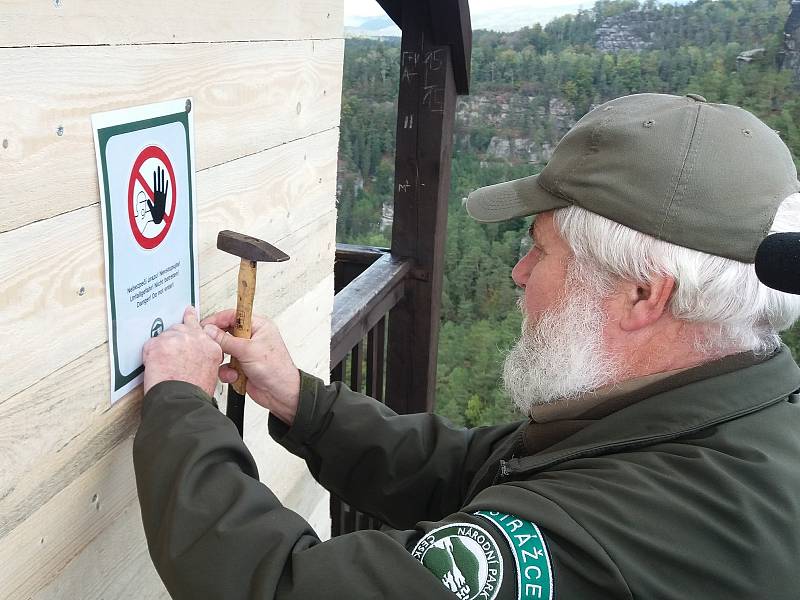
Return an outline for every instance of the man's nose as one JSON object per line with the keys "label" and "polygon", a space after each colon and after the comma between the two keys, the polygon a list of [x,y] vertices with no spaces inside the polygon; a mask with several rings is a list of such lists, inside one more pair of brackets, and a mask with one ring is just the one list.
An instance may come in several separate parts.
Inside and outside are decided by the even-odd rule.
{"label": "man's nose", "polygon": [[529,278],[530,272],[530,268],[528,265],[529,261],[527,260],[530,254],[527,254],[520,259],[513,268],[511,273],[512,279],[517,286],[524,288]]}

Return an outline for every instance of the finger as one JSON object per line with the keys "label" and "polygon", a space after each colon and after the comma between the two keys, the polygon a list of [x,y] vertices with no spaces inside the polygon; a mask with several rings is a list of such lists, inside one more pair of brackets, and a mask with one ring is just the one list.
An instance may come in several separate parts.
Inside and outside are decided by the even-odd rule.
{"label": "finger", "polygon": [[239,359],[243,359],[250,347],[251,341],[248,339],[237,338],[212,324],[206,324],[203,328],[204,332],[221,347],[223,352]]}
{"label": "finger", "polygon": [[151,349],[157,346],[163,346],[166,342],[174,339],[180,335],[178,331],[174,330],[177,325],[173,325],[173,326],[159,334],[157,337],[152,338],[151,337],[149,341],[151,346]]}
{"label": "finger", "polygon": [[227,309],[208,316],[202,320],[201,325],[204,326],[208,324],[214,325],[220,329],[225,330],[230,329],[234,326],[236,318],[236,309]]}
{"label": "finger", "polygon": [[199,328],[198,316],[195,308],[190,305],[185,310],[183,316],[183,323],[188,326],[192,328]]}
{"label": "finger", "polygon": [[[201,322],[201,326],[212,324],[223,330],[232,330],[236,323],[236,309],[227,309],[205,317]],[[263,326],[267,319],[253,314],[251,325],[253,335]]]}
{"label": "finger", "polygon": [[224,383],[234,383],[238,378],[238,372],[227,363],[220,366],[218,372],[218,376],[220,380]]}
{"label": "finger", "polygon": [[166,196],[168,193],[169,185],[169,181],[167,179],[165,188],[164,193]]}
{"label": "finger", "polygon": [[252,334],[257,333],[264,325],[268,320],[266,317],[262,317],[254,314],[252,317],[251,328]]}
{"label": "finger", "polygon": [[155,194],[158,190],[157,172],[154,172],[153,175],[153,191]]}

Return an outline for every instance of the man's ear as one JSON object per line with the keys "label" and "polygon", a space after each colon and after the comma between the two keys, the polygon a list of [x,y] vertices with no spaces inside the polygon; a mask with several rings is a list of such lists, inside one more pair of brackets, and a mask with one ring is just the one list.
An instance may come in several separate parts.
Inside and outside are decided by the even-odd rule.
{"label": "man's ear", "polygon": [[619,322],[620,328],[625,331],[636,331],[657,322],[667,310],[667,305],[675,286],[675,281],[672,277],[662,276],[656,276],[650,283],[634,282],[627,282],[623,285],[625,300],[623,310],[623,315]]}

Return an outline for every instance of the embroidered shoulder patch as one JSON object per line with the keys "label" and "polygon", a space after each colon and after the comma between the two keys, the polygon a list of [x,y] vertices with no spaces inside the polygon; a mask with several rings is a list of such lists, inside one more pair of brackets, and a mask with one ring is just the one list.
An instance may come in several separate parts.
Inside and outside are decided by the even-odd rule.
{"label": "embroidered shoulder patch", "polygon": [[516,565],[517,585],[517,599],[541,599],[552,600],[554,596],[554,584],[550,559],[545,542],[538,528],[534,523],[520,519],[516,516],[492,511],[477,511],[475,514],[488,520],[502,532],[513,551]]}
{"label": "embroidered shoulder patch", "polygon": [[488,532],[479,526],[467,523],[455,523],[432,530],[418,542],[412,551],[412,556],[418,560],[461,600],[494,600],[498,594],[502,580],[502,560],[497,544]]}

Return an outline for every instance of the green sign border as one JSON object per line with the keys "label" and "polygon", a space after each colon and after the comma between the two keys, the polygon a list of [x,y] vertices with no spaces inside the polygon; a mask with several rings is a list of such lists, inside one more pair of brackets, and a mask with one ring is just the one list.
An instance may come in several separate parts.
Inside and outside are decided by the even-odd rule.
{"label": "green sign border", "polygon": [[108,254],[111,318],[112,335],[113,341],[112,348],[114,360],[114,392],[118,391],[145,371],[143,364],[127,376],[120,373],[118,352],[114,279],[113,238],[111,211],[111,202],[106,154],[107,144],[113,137],[176,122],[184,126],[186,142],[189,192],[189,243],[191,286],[191,303],[196,306],[195,290],[193,213],[192,162],[189,129],[189,116],[187,111],[98,129],[98,138],[105,196],[106,222],[106,231],[108,246]]}

